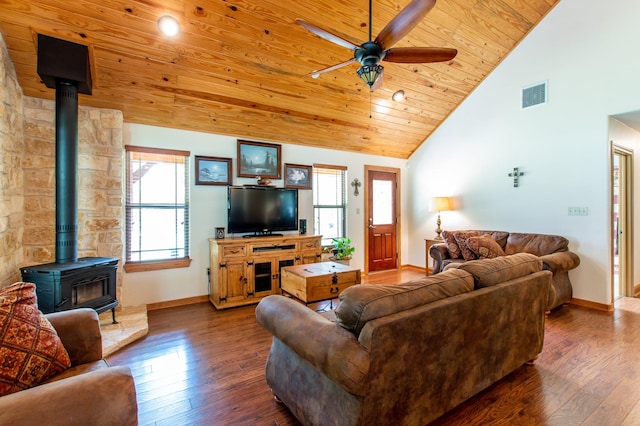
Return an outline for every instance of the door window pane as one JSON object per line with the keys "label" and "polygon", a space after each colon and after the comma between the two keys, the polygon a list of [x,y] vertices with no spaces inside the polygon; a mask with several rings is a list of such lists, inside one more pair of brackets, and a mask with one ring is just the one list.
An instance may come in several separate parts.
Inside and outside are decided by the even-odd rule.
{"label": "door window pane", "polygon": [[393,197],[392,186],[392,182],[387,180],[373,180],[372,185],[372,197],[373,204],[372,213],[373,225],[393,224],[393,207],[392,203]]}

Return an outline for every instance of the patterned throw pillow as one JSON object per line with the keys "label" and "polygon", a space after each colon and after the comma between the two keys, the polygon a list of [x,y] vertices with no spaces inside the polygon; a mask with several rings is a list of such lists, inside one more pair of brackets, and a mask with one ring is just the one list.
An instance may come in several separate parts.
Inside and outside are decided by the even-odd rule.
{"label": "patterned throw pillow", "polygon": [[2,396],[35,386],[70,367],[70,361],[69,356],[54,328],[42,313],[38,310],[34,284],[19,282],[0,290],[0,396]]}
{"label": "patterned throw pillow", "polygon": [[467,247],[480,259],[484,259],[493,258],[500,256],[506,256],[503,250],[500,246],[491,236],[487,235],[481,235],[483,236],[472,237],[468,238],[466,242]]}
{"label": "patterned throw pillow", "polygon": [[460,249],[462,256],[465,260],[472,260],[477,259],[475,253],[468,248],[466,242],[468,238],[477,236],[482,235],[477,231],[454,231],[454,236]]}
{"label": "patterned throw pillow", "polygon": [[462,258],[462,254],[457,242],[454,236],[454,232],[448,231],[443,231],[442,236],[445,242],[450,258],[454,259],[458,259]]}

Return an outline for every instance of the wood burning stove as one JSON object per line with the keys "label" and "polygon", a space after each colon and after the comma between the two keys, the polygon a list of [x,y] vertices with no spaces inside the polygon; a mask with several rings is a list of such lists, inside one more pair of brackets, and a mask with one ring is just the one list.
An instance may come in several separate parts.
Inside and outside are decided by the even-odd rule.
{"label": "wood burning stove", "polygon": [[118,259],[114,258],[87,258],[78,259],[72,262],[62,263],[51,263],[21,268],[22,277],[23,281],[35,283],[38,306],[42,312],[47,313],[86,307],[95,309],[99,313],[111,309],[114,324],[115,322],[115,308],[118,304],[116,297],[116,274]]}

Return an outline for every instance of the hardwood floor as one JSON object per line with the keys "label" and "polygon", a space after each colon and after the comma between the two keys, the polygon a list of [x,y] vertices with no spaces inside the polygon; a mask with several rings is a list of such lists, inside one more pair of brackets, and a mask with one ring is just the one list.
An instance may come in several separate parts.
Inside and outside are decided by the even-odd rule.
{"label": "hardwood floor", "polygon": [[[272,337],[255,322],[255,306],[216,311],[209,302],[149,312],[149,336],[108,357],[110,365],[127,365],[132,369],[136,382],[140,425],[299,425],[297,421],[284,406],[274,402],[264,379],[264,367]],[[619,302],[615,312],[601,312],[567,304],[553,312],[547,317],[544,349],[533,366],[524,366],[437,420],[433,425],[640,425],[640,299],[626,299]],[[372,274],[363,278],[363,282],[380,283],[402,282],[423,275],[418,271],[405,269],[399,272]],[[315,309],[325,308],[329,301],[309,306]]]}

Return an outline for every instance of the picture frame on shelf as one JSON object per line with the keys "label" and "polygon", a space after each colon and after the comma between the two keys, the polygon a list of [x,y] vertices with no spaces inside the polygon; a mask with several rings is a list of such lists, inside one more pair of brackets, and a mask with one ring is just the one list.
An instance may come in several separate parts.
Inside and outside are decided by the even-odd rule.
{"label": "picture frame on shelf", "polygon": [[195,185],[209,185],[226,186],[231,185],[232,179],[232,159],[230,158],[213,157],[205,156],[195,156]]}
{"label": "picture frame on shelf", "polygon": [[281,155],[281,145],[241,140],[238,140],[237,149],[238,168],[237,175],[239,177],[254,178],[258,177],[272,179],[282,179],[281,170],[282,170]]}
{"label": "picture frame on shelf", "polygon": [[312,166],[286,163],[284,169],[285,188],[296,188],[306,190],[312,189]]}

